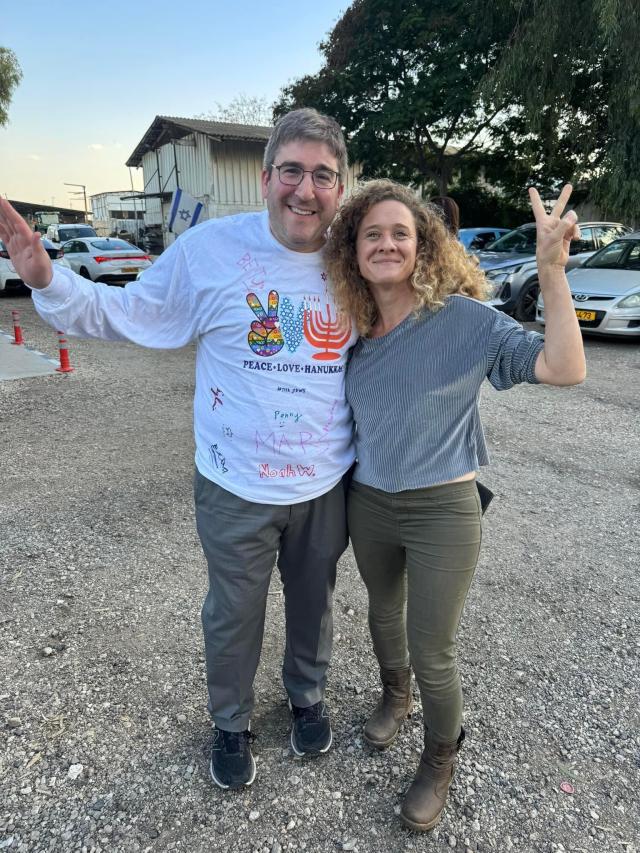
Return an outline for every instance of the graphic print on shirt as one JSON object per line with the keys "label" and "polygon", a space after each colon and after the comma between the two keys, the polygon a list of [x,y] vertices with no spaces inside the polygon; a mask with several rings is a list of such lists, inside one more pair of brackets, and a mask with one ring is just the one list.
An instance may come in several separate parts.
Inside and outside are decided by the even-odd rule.
{"label": "graphic print on shirt", "polygon": [[314,347],[324,351],[312,354],[315,360],[334,360],[339,359],[341,354],[338,350],[349,341],[351,334],[351,319],[335,309],[333,316],[331,307],[328,302],[323,310],[319,297],[314,297],[306,301],[304,315],[304,334],[307,341]]}
{"label": "graphic print on shirt", "polygon": [[280,315],[280,326],[287,348],[290,353],[294,353],[303,339],[304,319],[304,315],[305,305],[304,300],[300,302],[296,311],[292,302],[288,296],[283,297]]}
{"label": "graphic print on shirt", "polygon": [[271,290],[268,295],[267,313],[255,293],[248,293],[246,299],[248,304],[258,319],[251,322],[251,330],[248,335],[249,347],[258,355],[265,357],[273,356],[282,349],[284,342],[279,326],[278,306],[279,298],[277,291]]}
{"label": "graphic print on shirt", "polygon": [[320,298],[316,296],[303,298],[296,311],[293,303],[286,295],[283,299],[280,314],[278,309],[280,300],[278,292],[272,289],[269,293],[266,312],[257,295],[253,292],[246,295],[247,303],[258,319],[251,322],[251,330],[248,334],[248,343],[253,352],[263,357],[270,357],[280,352],[286,342],[288,351],[293,354],[298,348],[304,337],[315,349],[322,350],[311,355],[314,360],[329,361],[341,359],[340,349],[346,345],[351,337],[352,327],[350,318],[337,310],[327,301],[323,309]]}

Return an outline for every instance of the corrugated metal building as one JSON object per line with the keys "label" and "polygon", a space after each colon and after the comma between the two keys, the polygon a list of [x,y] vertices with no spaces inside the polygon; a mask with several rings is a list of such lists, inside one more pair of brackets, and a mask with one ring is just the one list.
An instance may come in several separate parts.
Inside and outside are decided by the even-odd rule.
{"label": "corrugated metal building", "polygon": [[95,194],[90,197],[93,225],[100,236],[117,236],[122,232],[126,232],[136,239],[144,224],[145,205],[144,200],[138,197],[136,193],[129,190],[122,190]]}
{"label": "corrugated metal building", "polygon": [[[172,193],[178,186],[204,205],[202,219],[219,217],[240,212],[260,210],[264,207],[261,189],[261,177],[264,148],[273,128],[173,117],[157,116],[126,163],[130,167],[143,167],[145,222],[147,226],[162,226],[165,247],[176,238],[166,227]],[[357,179],[357,169],[351,166],[345,183],[347,193]]]}

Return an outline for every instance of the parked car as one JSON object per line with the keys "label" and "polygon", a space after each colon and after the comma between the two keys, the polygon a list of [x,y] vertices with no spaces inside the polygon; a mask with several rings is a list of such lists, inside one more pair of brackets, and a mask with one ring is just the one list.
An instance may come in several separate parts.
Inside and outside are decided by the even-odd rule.
{"label": "parked car", "polygon": [[[535,251],[536,232],[534,223],[521,226],[502,237],[482,252],[475,254],[492,287],[490,295],[490,304],[522,321],[533,321],[535,317],[539,287]],[[620,223],[602,222],[580,222],[581,240],[572,241],[568,269],[582,265],[595,251],[632,230]]]}
{"label": "parked car", "polygon": [[97,237],[96,231],[90,226],[83,224],[54,224],[47,227],[46,237],[53,242],[61,244],[69,240],[78,238]]}
{"label": "parked car", "polygon": [[[4,244],[0,240],[0,291],[16,289],[20,289],[24,286],[22,281],[15,270]],[[42,238],[42,243],[47,253],[53,261],[63,266],[69,267],[69,265],[64,258],[62,250],[46,238]]]}
{"label": "parked car", "polygon": [[508,233],[512,229],[502,228],[492,228],[463,228],[459,230],[458,238],[466,250],[470,252],[481,251],[489,245],[497,240],[502,236]]}
{"label": "parked car", "polygon": [[[567,276],[580,328],[595,334],[640,337],[640,231],[627,235],[611,243],[594,254],[580,267],[569,272]],[[536,320],[544,326],[544,302],[541,294],[537,301]]]}
{"label": "parked car", "polygon": [[138,273],[151,265],[150,257],[141,250],[126,241],[116,238],[97,238],[93,239],[71,240],[63,245],[64,257],[74,271],[95,282],[122,282],[135,280]]}

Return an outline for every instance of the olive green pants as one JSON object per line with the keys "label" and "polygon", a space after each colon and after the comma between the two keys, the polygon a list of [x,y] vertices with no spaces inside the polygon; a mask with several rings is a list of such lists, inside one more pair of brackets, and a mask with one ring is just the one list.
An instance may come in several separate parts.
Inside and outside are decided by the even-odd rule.
{"label": "olive green pants", "polygon": [[348,505],[349,530],[359,570],[369,594],[369,623],[375,653],[381,667],[393,670],[412,665],[421,695],[425,724],[436,738],[445,741],[455,740],[460,732],[462,717],[462,692],[456,660],[456,635],[464,604],[476,567],[481,541],[481,509],[475,480],[395,493],[387,493],[354,481],[351,486]]}

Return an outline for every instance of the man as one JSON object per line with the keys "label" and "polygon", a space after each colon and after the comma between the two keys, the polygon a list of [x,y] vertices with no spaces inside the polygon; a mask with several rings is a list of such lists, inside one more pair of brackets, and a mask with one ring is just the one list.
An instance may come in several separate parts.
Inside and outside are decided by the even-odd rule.
{"label": "man", "polygon": [[337,561],[347,543],[342,477],[353,464],[352,421],[344,396],[344,371],[347,351],[357,337],[348,320],[337,314],[324,270],[321,249],[344,188],[347,159],[343,136],[336,122],[308,108],[287,113],[277,122],[265,151],[261,185],[268,211],[210,220],[184,233],[138,281],[123,289],[93,284],[65,269],[53,267],[39,240],[5,200],[0,201],[0,234],[22,279],[33,289],[33,301],[42,318],[71,335],[131,341],[150,347],[178,347],[197,340],[194,422],[196,445],[195,499],[197,528],[208,564],[210,586],[202,609],[210,711],[215,725],[210,770],[214,782],[222,788],[250,785],[256,776],[249,731],[253,699],[253,682],[261,651],[268,588],[275,555],[285,590],[286,646],[282,673],[292,712],[291,746],[297,755],[327,752],[332,740],[329,716],[323,700],[332,639],[331,603]]}

